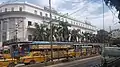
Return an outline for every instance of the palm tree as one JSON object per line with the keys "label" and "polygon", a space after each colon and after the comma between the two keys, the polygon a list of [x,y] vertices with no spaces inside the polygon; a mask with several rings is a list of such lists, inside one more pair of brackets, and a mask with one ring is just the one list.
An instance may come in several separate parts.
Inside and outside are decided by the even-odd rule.
{"label": "palm tree", "polygon": [[106,4],[106,5],[111,7],[114,6],[119,13],[118,16],[119,20],[120,18],[120,0],[104,0]]}
{"label": "palm tree", "polygon": [[46,34],[45,30],[46,32],[45,27],[46,29],[47,25],[41,24],[40,25],[37,23],[35,23],[36,30],[35,28],[33,35],[33,38],[34,36],[33,41],[43,41],[47,38],[45,38]]}
{"label": "palm tree", "polygon": [[83,33],[83,38],[85,42],[88,42],[88,38],[89,40],[88,35],[90,33],[85,33],[87,32]]}
{"label": "palm tree", "polygon": [[71,32],[71,41],[73,42],[77,42],[77,30],[73,29]]}
{"label": "palm tree", "polygon": [[50,34],[51,30],[52,29],[46,28],[46,41],[50,41],[50,40],[51,32]]}
{"label": "palm tree", "polygon": [[56,30],[57,30],[56,35],[56,41],[63,41],[63,36],[62,35],[63,31],[63,27],[59,26]]}
{"label": "palm tree", "polygon": [[54,24],[52,26],[52,32],[53,36],[52,36],[54,41],[57,40],[57,36],[58,38],[57,33],[58,26]]}
{"label": "palm tree", "polygon": [[74,42],[78,42],[82,37],[81,33],[80,35],[80,30],[78,28],[77,30],[73,29],[71,32],[71,41]]}
{"label": "palm tree", "polygon": [[58,31],[60,38],[63,38],[63,41],[68,41],[70,32],[68,29],[68,27],[72,26],[67,22],[60,21],[59,24],[60,26],[58,30],[60,31]]}
{"label": "palm tree", "polygon": [[[58,26],[54,24],[52,24],[52,38],[54,42],[56,40],[58,36],[57,37],[57,32]],[[50,41],[51,33],[51,29],[47,27],[45,32],[46,34],[46,40],[49,41]]]}
{"label": "palm tree", "polygon": [[82,37],[83,37],[81,33],[81,30],[79,29],[77,29],[77,32],[76,37],[78,38],[78,42],[81,41]]}
{"label": "palm tree", "polygon": [[97,41],[97,39],[96,34],[91,34],[90,37],[90,42],[92,43],[96,43]]}
{"label": "palm tree", "polygon": [[[59,21],[59,26],[58,26],[54,24],[52,24],[52,35],[53,39],[52,37],[53,41],[57,40],[55,41],[68,41],[70,32],[68,29],[69,25],[70,26],[68,22]],[[33,36],[34,36],[33,40],[36,41],[50,41],[51,31],[51,30],[47,25],[43,24],[38,25],[37,22],[35,25],[36,29],[34,31]]]}

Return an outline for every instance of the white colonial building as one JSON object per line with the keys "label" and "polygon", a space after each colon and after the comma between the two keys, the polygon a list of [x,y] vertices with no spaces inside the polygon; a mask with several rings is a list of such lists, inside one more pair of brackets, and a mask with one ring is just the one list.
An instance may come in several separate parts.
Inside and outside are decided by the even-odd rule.
{"label": "white colonial building", "polygon": [[[32,31],[35,27],[35,23],[43,24],[49,21],[50,20],[49,9],[46,7],[37,6],[29,3],[23,2],[16,2],[12,3],[5,3],[0,5],[0,41],[4,41],[12,39],[14,39],[16,35],[16,30],[18,35],[17,36],[20,40],[21,41],[30,41],[28,40],[31,36],[33,31]],[[93,33],[96,32],[96,27],[88,23],[79,21],[80,20],[77,20],[63,14],[56,12],[58,11],[52,10],[52,19],[56,19],[60,21],[64,21],[65,23],[67,20],[70,25],[71,23],[71,27],[68,29],[80,29],[82,33],[83,32],[89,32]],[[53,22],[56,23],[58,22]]]}

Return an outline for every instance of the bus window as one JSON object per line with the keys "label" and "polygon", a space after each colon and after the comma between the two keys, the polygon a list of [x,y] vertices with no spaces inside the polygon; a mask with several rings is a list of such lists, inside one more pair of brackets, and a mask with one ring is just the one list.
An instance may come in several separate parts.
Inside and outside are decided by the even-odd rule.
{"label": "bus window", "polygon": [[33,56],[40,56],[40,53],[34,53]]}
{"label": "bus window", "polygon": [[4,54],[9,54],[10,52],[10,50],[8,49],[6,49],[4,50],[3,51]]}
{"label": "bus window", "polygon": [[30,50],[29,46],[27,45],[21,45],[20,47],[20,51],[19,49],[21,55],[24,56],[29,54]]}

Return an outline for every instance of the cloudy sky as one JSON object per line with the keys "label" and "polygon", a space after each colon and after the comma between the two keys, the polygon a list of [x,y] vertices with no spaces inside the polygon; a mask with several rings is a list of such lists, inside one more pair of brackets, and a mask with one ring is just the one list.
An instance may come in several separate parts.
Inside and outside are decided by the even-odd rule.
{"label": "cloudy sky", "polygon": [[[57,11],[62,13],[64,14],[68,13],[71,17],[75,17],[75,18],[80,20],[83,21],[87,21],[94,25],[99,29],[102,29],[103,27],[103,7],[102,0],[52,0],[52,7],[57,10]],[[104,8],[105,6],[104,11],[104,15],[105,25],[105,29],[109,31],[109,27],[110,25],[112,29],[119,28],[120,26],[120,24],[116,23],[118,24],[115,23],[118,22],[117,15],[118,12],[114,9],[110,9],[113,11],[111,12],[109,8],[105,5]],[[21,1],[26,1],[30,3],[32,3],[38,5],[44,6],[48,6],[48,4],[49,0],[18,0]],[[0,3],[8,1],[9,0],[0,0]],[[16,0],[12,0],[14,1]]]}

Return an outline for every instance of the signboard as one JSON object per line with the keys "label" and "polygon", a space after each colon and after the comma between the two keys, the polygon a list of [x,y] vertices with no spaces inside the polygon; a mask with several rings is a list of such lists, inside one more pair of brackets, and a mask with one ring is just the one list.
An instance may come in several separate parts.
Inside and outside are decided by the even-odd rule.
{"label": "signboard", "polygon": [[[42,49],[47,48],[51,48],[51,45],[32,45],[32,47],[30,48],[35,49]],[[70,45],[53,45],[53,48],[70,48]]]}

